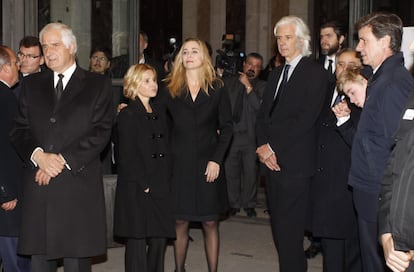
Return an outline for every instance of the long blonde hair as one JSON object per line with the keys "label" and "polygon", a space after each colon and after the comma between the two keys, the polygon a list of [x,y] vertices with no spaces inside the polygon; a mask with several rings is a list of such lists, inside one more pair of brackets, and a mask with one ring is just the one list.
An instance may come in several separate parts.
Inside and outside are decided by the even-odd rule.
{"label": "long blonde hair", "polygon": [[198,78],[200,85],[201,90],[205,92],[208,96],[208,89],[209,87],[214,89],[215,86],[222,86],[223,84],[220,78],[218,78],[216,74],[209,55],[207,47],[204,41],[197,38],[187,38],[184,42],[176,56],[172,70],[165,80],[167,82],[167,86],[172,97],[176,97],[186,93],[188,93],[188,83],[186,75],[186,71],[183,62],[183,49],[185,44],[192,41],[197,43],[199,45],[202,58],[202,64]]}

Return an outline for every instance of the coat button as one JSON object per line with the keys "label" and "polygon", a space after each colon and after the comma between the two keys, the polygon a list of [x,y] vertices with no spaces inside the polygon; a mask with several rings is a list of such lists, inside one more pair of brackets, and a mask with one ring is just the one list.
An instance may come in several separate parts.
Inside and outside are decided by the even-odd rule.
{"label": "coat button", "polygon": [[56,123],[56,119],[53,117],[51,117],[50,120],[51,123]]}
{"label": "coat button", "polygon": [[151,157],[155,159],[157,156],[156,154],[152,154]]}
{"label": "coat button", "polygon": [[159,134],[158,133],[157,138],[163,138],[163,134]]}
{"label": "coat button", "polygon": [[324,149],[325,147],[324,143],[323,145],[322,143],[320,146],[320,149]]}
{"label": "coat button", "polygon": [[153,117],[152,115],[152,120],[157,120],[158,118],[155,114]]}
{"label": "coat button", "polygon": [[159,157],[161,158],[165,157],[165,154],[163,153],[159,153]]}
{"label": "coat button", "polygon": [[321,167],[317,169],[318,172],[322,172],[324,169],[325,168]]}

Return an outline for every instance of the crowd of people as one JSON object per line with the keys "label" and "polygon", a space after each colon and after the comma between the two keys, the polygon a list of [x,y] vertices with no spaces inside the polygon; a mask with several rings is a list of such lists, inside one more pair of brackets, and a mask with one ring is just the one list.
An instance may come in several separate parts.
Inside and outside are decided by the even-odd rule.
{"label": "crowd of people", "polygon": [[[91,258],[106,253],[106,220],[102,176],[116,170],[117,176],[113,232],[118,241],[125,244],[125,271],[164,271],[164,256],[167,243],[172,240],[174,247],[175,271],[184,272],[189,245],[190,223],[200,223],[203,231],[208,271],[218,271],[220,241],[219,222],[224,218],[237,215],[242,208],[248,217],[255,217],[258,177],[264,177],[270,223],[281,272],[302,272],[307,270],[307,259],[322,251],[324,271],[357,272],[402,271],[414,271],[414,232],[411,227],[413,218],[412,153],[414,134],[411,123],[414,119],[414,78],[405,67],[401,48],[403,25],[398,15],[388,13],[371,13],[357,20],[358,43],[355,49],[346,48],[346,31],[336,20],[325,23],[320,29],[321,56],[315,61],[311,56],[309,27],[298,16],[284,16],[274,26],[277,50],[263,74],[263,57],[257,52],[248,53],[238,74],[223,78],[216,72],[207,43],[195,37],[184,40],[168,72],[157,62],[144,53],[148,45],[148,36],[142,31],[139,36],[139,60],[132,67],[125,66],[125,59],[113,58],[108,48],[98,47],[91,50],[89,72],[76,63],[77,41],[71,27],[61,23],[50,23],[41,30],[38,37],[23,37],[16,54],[8,46],[0,45],[1,162],[0,195],[0,257],[5,272],[54,272],[61,263],[66,272],[91,272]],[[110,77],[123,77],[122,94],[114,95]],[[304,251],[303,243],[306,232],[312,245]]]}

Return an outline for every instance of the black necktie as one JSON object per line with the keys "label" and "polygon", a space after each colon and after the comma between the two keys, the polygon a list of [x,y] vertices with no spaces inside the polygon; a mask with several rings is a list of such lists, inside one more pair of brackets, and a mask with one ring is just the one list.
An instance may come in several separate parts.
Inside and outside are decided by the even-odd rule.
{"label": "black necktie", "polygon": [[60,98],[63,91],[63,82],[62,80],[64,76],[63,74],[58,74],[59,79],[56,86],[56,98],[58,102]]}
{"label": "black necktie", "polygon": [[334,101],[333,106],[334,106],[338,104],[343,100],[343,96],[341,94],[337,94],[337,95]]}
{"label": "black necktie", "polygon": [[273,114],[272,113],[279,101],[281,94],[282,96],[283,91],[286,86],[287,82],[289,69],[290,69],[290,65],[289,64],[285,64],[285,65],[283,73],[283,77],[276,94],[270,111],[270,114]]}
{"label": "black necktie", "polygon": [[330,76],[333,72],[333,69],[332,64],[333,66],[333,61],[334,60],[330,59],[328,61],[328,66],[327,70]]}

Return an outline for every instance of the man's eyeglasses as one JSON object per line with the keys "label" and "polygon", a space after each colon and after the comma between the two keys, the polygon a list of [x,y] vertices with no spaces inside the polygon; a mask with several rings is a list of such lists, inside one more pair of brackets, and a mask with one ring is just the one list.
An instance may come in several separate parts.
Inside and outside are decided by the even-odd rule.
{"label": "man's eyeglasses", "polygon": [[96,61],[105,62],[109,60],[105,57],[93,56],[90,58],[94,61]]}
{"label": "man's eyeglasses", "polygon": [[40,55],[36,55],[38,56],[30,54],[25,54],[19,51],[17,54],[18,58],[22,59],[27,58],[33,60],[40,57]]}

